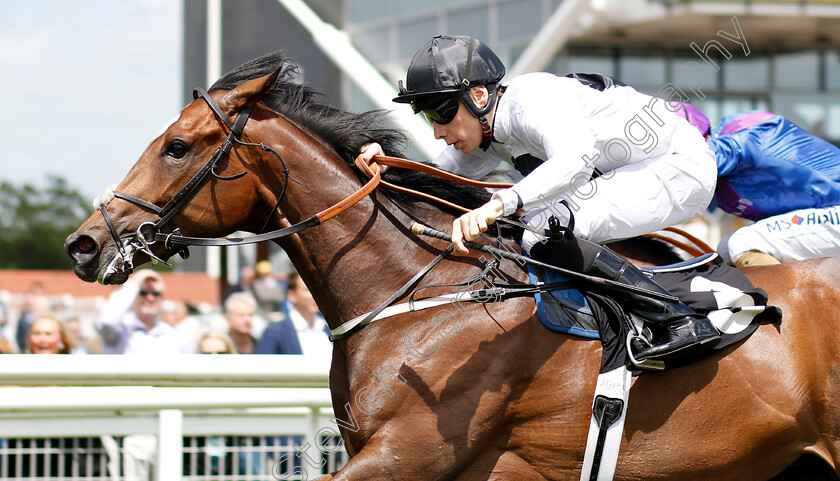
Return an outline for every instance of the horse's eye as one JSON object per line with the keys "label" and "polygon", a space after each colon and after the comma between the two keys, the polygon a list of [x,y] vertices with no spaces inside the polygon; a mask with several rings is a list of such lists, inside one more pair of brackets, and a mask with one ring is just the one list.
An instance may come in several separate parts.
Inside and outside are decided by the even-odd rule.
{"label": "horse's eye", "polygon": [[181,140],[176,139],[169,142],[169,143],[166,147],[165,154],[176,159],[182,158],[190,150],[187,144]]}

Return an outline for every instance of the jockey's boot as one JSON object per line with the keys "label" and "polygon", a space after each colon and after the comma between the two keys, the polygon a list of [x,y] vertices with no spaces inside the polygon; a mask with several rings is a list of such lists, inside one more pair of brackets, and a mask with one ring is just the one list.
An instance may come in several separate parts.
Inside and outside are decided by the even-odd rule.
{"label": "jockey's boot", "polygon": [[[696,312],[681,302],[675,304],[643,295],[621,292],[620,297],[628,302],[627,308],[647,322],[655,324],[651,341],[652,346],[634,354],[637,360],[649,359],[670,362],[691,355],[698,355],[713,348],[720,338],[720,334],[708,318]],[[647,275],[627,260],[606,247],[601,247],[586,273],[593,276],[605,278],[630,285],[665,294],[670,294],[667,290],[655,282]]]}

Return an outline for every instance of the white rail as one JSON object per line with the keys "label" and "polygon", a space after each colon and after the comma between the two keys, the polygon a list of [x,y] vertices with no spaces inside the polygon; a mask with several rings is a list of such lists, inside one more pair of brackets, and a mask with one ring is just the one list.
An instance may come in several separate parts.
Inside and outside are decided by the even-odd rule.
{"label": "white rail", "polygon": [[0,374],[0,385],[37,386],[94,386],[117,385],[249,387],[328,387],[329,359],[298,355],[245,355],[239,356],[207,355],[141,356],[117,355],[4,355],[0,360],[3,364]]}
{"label": "white rail", "polygon": [[75,411],[141,411],[175,409],[183,410],[234,409],[273,407],[331,407],[330,390],[322,388],[248,388],[246,392],[230,388],[156,387],[148,386],[109,386],[105,387],[55,387],[8,389],[0,398],[0,413],[68,412]]}
{"label": "white rail", "polygon": [[225,356],[191,355],[155,357],[113,355],[60,356],[3,355],[0,386],[10,386],[0,391],[0,438],[156,434],[158,443],[156,473],[157,481],[180,479],[182,470],[181,442],[185,435],[217,435],[221,433],[260,436],[291,434],[302,438],[308,462],[300,464],[302,479],[312,479],[320,475],[321,453],[317,448],[323,435],[338,435],[338,427],[332,419],[331,400],[328,384],[329,360],[299,356]]}

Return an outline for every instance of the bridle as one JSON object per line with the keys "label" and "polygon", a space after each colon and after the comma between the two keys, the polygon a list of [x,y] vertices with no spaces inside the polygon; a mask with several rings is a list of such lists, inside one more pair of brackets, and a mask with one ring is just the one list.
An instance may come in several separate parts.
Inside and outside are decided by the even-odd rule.
{"label": "bridle", "polygon": [[[152,211],[161,218],[155,222],[145,222],[138,226],[136,233],[122,241],[111,218],[107,211],[107,204],[110,200],[100,203],[98,207],[108,227],[119,253],[100,274],[100,279],[108,273],[121,270],[130,272],[133,268],[133,257],[138,251],[148,255],[154,263],[161,262],[169,265],[166,259],[178,252],[185,260],[189,255],[187,245],[199,243],[175,242],[180,236],[178,227],[167,233],[162,231],[172,220],[192,199],[210,175],[221,181],[240,179],[248,172],[227,176],[219,175],[216,171],[219,162],[226,158],[235,144],[246,146],[257,146],[277,157],[283,166],[285,181],[277,203],[283,198],[289,179],[294,180],[284,160],[275,150],[263,144],[254,144],[241,141],[242,132],[250,116],[253,107],[245,107],[241,109],[235,122],[231,121],[207,92],[201,89],[194,89],[194,99],[202,98],[214,113],[229,129],[226,139],[218,146],[210,157],[183,187],[162,207],[129,194],[113,190],[113,197],[122,199]],[[151,246],[158,241],[163,241],[166,249],[165,260],[151,253]],[[277,206],[274,206],[262,230],[264,230]]]}
{"label": "bridle", "polygon": [[[380,183],[396,190],[412,193],[463,211],[467,209],[429,195],[382,181],[381,175],[384,170],[379,166],[390,166],[414,169],[429,173],[462,183],[481,187],[502,188],[512,184],[480,182],[455,175],[424,164],[394,157],[378,156],[369,164],[357,157],[356,166],[370,179],[352,195],[304,220],[288,227],[264,233],[284,196],[290,179],[300,184],[292,175],[284,159],[273,149],[265,144],[242,142],[241,136],[251,113],[251,106],[241,109],[235,122],[231,121],[214,100],[203,89],[195,89],[194,99],[202,98],[229,130],[227,137],[215,150],[211,156],[184,186],[162,207],[129,194],[113,190],[113,197],[122,199],[156,213],[161,218],[155,222],[143,222],[137,229],[135,233],[122,240],[107,210],[109,199],[99,203],[98,207],[118,248],[118,254],[100,274],[100,280],[109,273],[133,270],[133,258],[136,253],[143,252],[151,258],[153,263],[161,262],[169,265],[167,261],[172,255],[179,254],[184,258],[189,257],[187,246],[228,246],[255,243],[282,238],[318,225],[345,210],[370,194]],[[215,171],[218,165],[230,152],[234,145],[259,147],[274,156],[281,162],[285,179],[282,189],[259,234],[245,237],[208,238],[182,236],[178,227],[172,227],[168,233],[163,231],[174,217],[185,207],[211,175],[219,180],[236,180],[248,173],[244,172],[230,176],[221,176]],[[166,250],[163,259],[152,253],[151,246],[161,240]]]}

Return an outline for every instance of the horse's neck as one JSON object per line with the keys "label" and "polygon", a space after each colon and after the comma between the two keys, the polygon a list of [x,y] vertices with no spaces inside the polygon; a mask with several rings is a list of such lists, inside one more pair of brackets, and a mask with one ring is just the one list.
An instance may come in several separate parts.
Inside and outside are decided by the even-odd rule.
{"label": "horse's neck", "polygon": [[[279,241],[310,289],[331,326],[371,310],[397,290],[428,262],[428,253],[433,251],[425,240],[415,240],[408,230],[411,218],[378,190],[346,210],[315,227]],[[280,208],[285,216],[282,226],[299,222],[355,193],[362,185],[356,172],[323,143],[292,125],[284,125],[279,131],[281,145],[289,146],[286,157],[291,173],[301,184],[290,183]],[[442,229],[453,217],[430,208],[420,219]],[[263,173],[263,178],[277,177],[276,168]],[[274,199],[265,199],[273,205]]]}
{"label": "horse's neck", "polygon": [[[308,284],[315,285],[311,289],[332,327],[354,317],[371,311],[400,288],[428,263],[429,251],[426,242],[413,240],[407,228],[412,220],[378,192],[376,201],[368,198],[339,215],[283,244],[295,265]],[[440,225],[440,221],[434,216],[425,221]]]}

